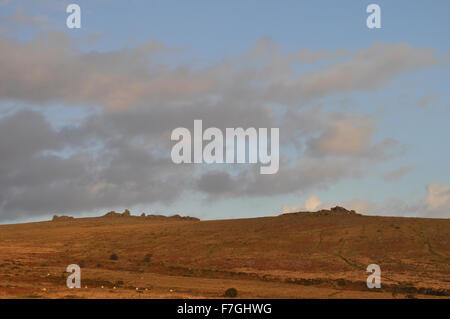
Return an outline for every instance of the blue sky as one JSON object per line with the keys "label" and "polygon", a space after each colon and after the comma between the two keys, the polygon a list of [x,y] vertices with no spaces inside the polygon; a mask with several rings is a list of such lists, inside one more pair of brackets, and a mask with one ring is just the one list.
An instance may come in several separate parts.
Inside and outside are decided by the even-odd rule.
{"label": "blue sky", "polygon": [[[236,61],[263,39],[277,48],[275,53],[285,57],[305,49],[316,54],[344,50],[353,54],[341,60],[328,58],[317,64],[302,64],[291,67],[295,75],[324,70],[352,61],[358,53],[368,50],[368,58],[374,57],[369,48],[378,43],[385,45],[379,55],[402,43],[408,46],[412,61],[420,61],[428,49],[438,62],[416,67],[409,64],[393,75],[381,75],[383,84],[371,86],[369,76],[365,76],[366,86],[323,94],[305,102],[290,101],[286,107],[299,112],[320,107],[324,116],[338,111],[354,121],[361,117],[368,121],[367,127],[361,128],[361,134],[370,134],[371,147],[387,140],[395,140],[395,148],[381,160],[373,162],[368,156],[349,156],[344,159],[360,170],[359,174],[339,172],[340,177],[308,187],[299,186],[289,191],[283,190],[270,194],[245,188],[246,194],[241,195],[228,190],[217,196],[196,190],[178,190],[176,196],[165,201],[157,200],[157,193],[146,198],[146,194],[123,194],[126,203],[109,205],[95,200],[79,209],[67,208],[67,215],[95,215],[108,209],[123,209],[135,201],[131,208],[136,213],[148,211],[198,216],[202,218],[228,218],[273,215],[279,212],[305,208],[305,200],[312,197],[320,199],[313,207],[320,208],[338,204],[356,208],[372,214],[435,217],[450,217],[450,174],[448,168],[450,127],[448,121],[450,113],[449,72],[450,44],[448,40],[450,3],[446,1],[375,1],[381,8],[382,29],[367,29],[366,24],[368,1],[140,1],[77,1],[82,11],[82,29],[69,29],[65,26],[67,1],[50,1],[2,1],[0,8],[0,37],[17,43],[34,43],[38,37],[58,32],[64,34],[63,40],[71,42],[66,58],[70,61],[70,49],[79,57],[89,59],[93,51],[105,57],[110,53],[139,48],[148,42],[161,43],[172,50],[152,53],[147,62],[156,68],[151,72],[162,72],[158,64],[174,71],[178,67],[190,69],[189,74],[218,67],[225,61]],[[3,90],[0,94],[0,117],[13,121],[15,112],[30,110],[43,115],[59,137],[66,127],[92,119],[103,123],[115,116],[128,119],[136,109],[147,114],[141,105],[148,101],[139,99],[139,107],[132,105],[123,108],[120,115],[112,115],[100,93],[87,99],[61,96],[54,99],[51,92],[40,98]],[[38,196],[35,191],[5,186],[1,215],[3,220],[10,222],[41,219],[60,211],[61,204],[51,204],[53,199],[51,188],[45,194],[45,201],[50,203],[47,212],[44,205],[33,213],[28,205],[21,205],[28,197]],[[121,170],[123,166],[112,167],[104,180],[88,181],[89,187],[107,187],[124,190],[130,185],[111,182],[113,173]],[[56,148],[58,156],[75,153],[80,157],[85,147],[64,137],[65,147]],[[126,53],[117,56],[113,74],[132,76],[124,70],[132,60]],[[331,120],[313,134],[304,136],[304,146],[336,123]],[[221,92],[223,100],[239,104],[237,88]],[[219,82],[225,71],[204,72],[208,81]],[[41,53],[60,47],[60,41],[52,39],[48,48],[36,46]],[[201,169],[184,176],[187,184],[206,171]],[[173,127],[169,125],[148,138],[157,140]],[[273,70],[267,73],[267,78],[276,82],[279,75]],[[102,163],[97,163],[94,175],[103,176]],[[165,98],[155,102],[155,108],[172,102]],[[295,152],[287,157],[302,162],[303,156]],[[197,99],[185,97],[195,110]],[[25,58],[10,56],[19,65]],[[276,184],[287,184],[284,180],[270,180]],[[67,190],[79,189],[83,184],[76,184]],[[202,76],[193,75],[195,80],[206,81]],[[24,86],[23,91],[31,91],[34,87]],[[138,135],[147,137],[148,132],[141,131]],[[93,132],[91,138],[98,137],[101,133]],[[128,137],[117,138],[125,144]],[[106,138],[97,142],[108,145]],[[12,167],[18,172],[23,171],[22,167]],[[27,181],[39,182],[30,176]],[[253,104],[252,99],[241,102]],[[104,149],[108,154],[114,149]],[[68,179],[63,185],[73,183]],[[385,177],[396,170],[392,177]]]}

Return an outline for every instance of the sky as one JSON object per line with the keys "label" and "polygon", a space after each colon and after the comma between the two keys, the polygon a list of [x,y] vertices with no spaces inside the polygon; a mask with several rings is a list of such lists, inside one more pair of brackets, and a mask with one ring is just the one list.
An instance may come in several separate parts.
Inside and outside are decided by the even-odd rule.
{"label": "sky", "polygon": [[[132,214],[151,213],[188,215],[206,219],[241,218],[276,215],[285,212],[322,209],[338,205],[369,215],[450,218],[450,172],[448,168],[450,128],[448,121],[450,113],[450,44],[448,39],[450,2],[446,1],[287,1],[31,1],[0,0],[0,224],[44,220],[54,215],[97,216],[112,210],[130,209]],[[280,128],[280,169],[273,175],[259,175],[259,164],[174,164],[171,159],[171,132],[178,127],[193,128],[194,119],[202,119],[204,127]],[[66,8],[72,2],[81,7],[81,29],[68,29]],[[381,7],[381,29],[368,29],[366,8],[372,2]]]}

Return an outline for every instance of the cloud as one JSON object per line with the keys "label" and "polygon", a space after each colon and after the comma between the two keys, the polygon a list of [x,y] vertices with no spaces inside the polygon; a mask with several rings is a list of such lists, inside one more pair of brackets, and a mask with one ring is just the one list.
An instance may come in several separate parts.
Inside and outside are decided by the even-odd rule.
{"label": "cloud", "polygon": [[323,97],[338,92],[369,91],[375,90],[385,86],[396,76],[440,63],[440,59],[435,56],[432,49],[416,49],[405,43],[388,44],[380,43],[375,43],[368,48],[354,52],[352,58],[345,62],[338,62],[320,69],[304,73],[294,81],[290,82],[272,84],[269,88],[269,93],[267,97],[275,96],[286,101],[297,98],[304,100]]}
{"label": "cloud", "polygon": [[391,139],[387,139],[377,144],[373,144],[372,140],[375,131],[373,122],[370,117],[353,116],[344,120],[339,120],[329,123],[328,127],[317,137],[310,139],[308,143],[308,151],[314,156],[323,156],[327,155],[340,156],[363,156],[375,158],[384,157],[387,150],[397,143]]}
{"label": "cloud", "polygon": [[450,186],[445,184],[432,183],[427,185],[426,190],[427,188],[427,194],[425,199],[426,207],[428,211],[435,214],[439,214],[443,216],[450,217]]}
{"label": "cloud", "polygon": [[[284,195],[297,192],[304,193],[327,188],[344,179],[359,178],[374,165],[391,157],[398,144],[391,139],[376,141],[377,119],[362,114],[324,110],[315,99],[339,92],[380,89],[395,77],[434,64],[439,60],[430,49],[416,49],[404,44],[380,44],[352,52],[302,51],[287,55],[270,39],[263,39],[240,56],[202,67],[192,64],[178,64],[176,58],[177,48],[171,48],[159,42],[148,42],[134,48],[126,48],[102,52],[79,50],[67,35],[58,32],[37,35],[33,40],[24,42],[0,37],[0,102],[15,102],[20,110],[0,118],[0,218],[9,220],[26,216],[38,216],[56,213],[79,213],[86,210],[115,209],[119,206],[145,205],[157,202],[170,203],[181,199],[185,192],[197,193],[211,199]],[[242,165],[209,167],[173,164],[170,159],[170,132],[177,127],[192,128],[194,119],[202,119],[205,127],[280,127],[281,166],[278,175],[261,176],[256,165]],[[94,108],[97,112],[90,113],[75,123],[62,125],[56,129],[44,115],[47,106],[55,104],[68,107]],[[318,61],[330,63],[308,72],[298,72],[292,63],[314,63]],[[279,103],[283,111],[273,107],[272,103]],[[163,63],[168,57],[173,60],[170,65]],[[307,207],[317,206],[312,198]],[[24,106],[32,104],[34,111]]]}
{"label": "cloud", "polygon": [[213,195],[218,194],[219,196],[223,196],[227,194],[232,192],[235,187],[235,183],[233,181],[231,177],[227,172],[221,171],[211,171],[204,174],[196,181],[197,185],[197,189],[208,194]]}
{"label": "cloud", "polygon": [[378,204],[376,210],[383,215],[400,216],[422,217],[429,218],[450,218],[450,185],[435,182],[427,185],[425,187],[426,192],[424,197],[414,200],[406,201],[393,197],[387,199],[384,203]]}
{"label": "cloud", "polygon": [[358,155],[365,151],[369,143],[373,130],[373,128],[369,125],[363,125],[362,123],[340,122],[336,122],[320,136],[310,141],[310,148],[312,152],[322,154],[327,153],[337,155],[349,154]]}
{"label": "cloud", "polygon": [[[77,123],[63,126],[56,131],[40,111],[21,110],[0,120],[0,150],[2,150],[0,188],[2,196],[0,200],[1,218],[8,219],[58,213],[76,213],[82,211],[151,204],[155,202],[170,203],[179,199],[184,192],[198,192],[210,199],[222,199],[244,197],[272,196],[327,187],[345,178],[357,178],[361,176],[366,164],[362,160],[350,158],[343,159],[309,158],[300,153],[295,164],[286,159],[282,161],[279,173],[272,176],[261,176],[257,168],[246,164],[231,166],[220,165],[216,168],[191,165],[174,165],[170,159],[170,128],[182,124],[190,128],[196,115],[193,109],[188,108],[185,113],[179,113],[179,118],[171,116],[172,112],[161,107],[157,113],[144,108],[136,108],[125,112],[109,112],[90,115]],[[254,123],[249,122],[244,109],[238,119],[225,112],[219,118],[211,117],[207,122],[220,126],[220,120],[229,123],[242,123],[244,127],[260,123],[270,124],[271,116],[253,117]],[[326,113],[314,112],[312,116],[329,117]],[[180,118],[186,118],[180,123]]]}
{"label": "cloud", "polygon": [[43,15],[31,15],[25,8],[21,7],[13,12],[5,21],[14,25],[19,25],[36,28],[43,28],[49,26],[49,20],[47,16]]}
{"label": "cloud", "polygon": [[[450,218],[450,185],[437,183],[431,183],[425,186],[426,192],[425,197],[414,200],[407,201],[391,196],[382,202],[376,203],[370,200],[358,199],[345,200],[336,204],[363,214],[368,215],[396,216],[411,217],[434,218]],[[303,210],[304,206],[299,206],[285,207],[286,210],[295,211]],[[330,207],[335,205],[323,204],[321,206]]]}
{"label": "cloud", "polygon": [[16,100],[31,103],[63,103],[67,105],[82,104],[104,106],[110,108],[120,108],[129,107],[144,100],[149,100],[166,97],[189,98],[197,93],[204,92],[208,86],[206,79],[195,79],[194,72],[185,68],[178,68],[172,69],[161,66],[152,68],[148,60],[150,56],[164,52],[169,52],[173,50],[158,42],[149,42],[133,49],[124,49],[103,53],[94,51],[86,53],[79,52],[70,38],[61,32],[53,32],[38,36],[32,41],[23,43],[10,39],[0,38],[0,66],[3,71],[0,77],[0,95],[2,99]]}
{"label": "cloud", "polygon": [[[231,95],[244,102],[263,103],[280,103],[295,104],[335,93],[379,89],[398,75],[436,64],[440,61],[430,49],[416,49],[406,44],[375,44],[366,49],[352,52],[346,62],[338,61],[312,71],[299,73],[292,66],[292,54],[284,55],[270,39],[263,39],[241,56],[201,68],[191,65],[181,65],[173,68],[158,62],[158,54],[178,52],[177,48],[170,48],[159,42],[149,42],[135,48],[127,48],[107,52],[81,51],[75,47],[75,42],[62,32],[50,32],[46,34],[40,34],[29,42],[20,42],[12,39],[0,38],[0,66],[2,70],[0,77],[0,98],[35,103],[59,102],[68,105],[93,104],[111,108],[129,108],[143,102],[178,102],[211,96],[226,97]],[[311,53],[321,58],[328,57],[322,53]],[[302,56],[304,51],[293,53]]]}
{"label": "cloud", "polygon": [[[12,34],[24,30],[33,32],[38,30],[42,31],[51,29],[50,21],[48,16],[43,14],[30,13],[25,7],[18,6],[16,9],[7,15],[0,16],[0,34]],[[4,0],[0,2],[0,7],[9,5],[10,1]]]}
{"label": "cloud", "polygon": [[[227,180],[227,186],[232,182],[233,187],[223,188],[219,186],[208,188],[204,187],[200,189],[210,200],[215,199],[247,197],[269,196],[273,196],[298,192],[306,192],[312,189],[326,188],[339,181],[346,178],[358,178],[362,176],[361,164],[351,159],[343,160],[315,160],[303,158],[294,165],[290,164],[285,160],[281,159],[280,169],[277,174],[269,175],[261,175],[256,167],[250,167],[235,174],[231,174],[232,168],[220,174],[200,173],[200,179],[207,178],[210,186],[214,184],[223,185],[223,180]],[[224,190],[222,193],[219,192],[220,188]]]}
{"label": "cloud", "polygon": [[402,178],[409,173],[415,169],[415,166],[411,165],[407,166],[403,166],[388,172],[387,172],[382,176],[383,180],[389,182],[398,180]]}
{"label": "cloud", "polygon": [[311,211],[317,210],[322,204],[322,201],[319,200],[317,196],[314,195],[310,197],[305,201],[305,206],[306,210]]}
{"label": "cloud", "polygon": [[41,152],[60,149],[62,144],[50,125],[41,113],[26,110],[17,112],[11,115],[6,116],[0,119],[0,155],[0,169],[4,174],[11,170],[14,166],[35,156]]}
{"label": "cloud", "polygon": [[0,158],[0,198],[1,218],[11,220],[25,216],[29,217],[66,212],[80,212],[88,210],[130,206],[142,203],[162,202],[167,203],[179,198],[182,191],[188,185],[190,172],[188,167],[174,166],[168,158],[158,154],[146,143],[139,140],[116,134],[108,140],[104,139],[97,140],[100,144],[94,149],[81,145],[82,140],[67,139],[63,131],[56,131],[39,111],[24,110],[16,112],[0,120],[0,150],[3,154]]}
{"label": "cloud", "polygon": [[333,52],[322,50],[318,50],[312,51],[307,48],[304,48],[288,57],[293,61],[298,61],[305,64],[311,64],[323,61],[327,61],[335,59],[342,58],[350,56],[350,52],[344,49],[340,49]]}
{"label": "cloud", "polygon": [[327,209],[330,207],[328,204],[324,204],[316,195],[312,195],[305,200],[304,204],[299,206],[295,206],[283,205],[282,208],[282,212],[284,213],[288,213],[304,211],[313,212],[317,211],[321,209]]}

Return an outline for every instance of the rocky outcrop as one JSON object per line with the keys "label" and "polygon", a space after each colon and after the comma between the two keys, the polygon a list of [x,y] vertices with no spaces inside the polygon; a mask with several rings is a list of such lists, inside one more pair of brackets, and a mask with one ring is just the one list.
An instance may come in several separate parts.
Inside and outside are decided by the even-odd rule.
{"label": "rocky outcrop", "polygon": [[142,215],[140,216],[150,220],[171,220],[190,221],[198,221],[201,219],[197,218],[188,216],[181,216],[177,214],[176,215],[168,216],[160,215],[148,214],[150,215],[142,216]]}
{"label": "rocky outcrop", "polygon": [[107,217],[111,218],[118,217],[130,217],[131,215],[130,211],[127,209],[122,213],[118,213],[114,211],[111,211],[105,214],[103,217]]}
{"label": "rocky outcrop", "polygon": [[74,217],[70,216],[60,216],[54,215],[52,219],[53,222],[58,221],[69,221],[74,220]]}
{"label": "rocky outcrop", "polygon": [[176,220],[193,221],[197,221],[201,220],[198,218],[187,216],[181,216],[177,214],[176,215],[170,216],[169,215],[168,219]]}
{"label": "rocky outcrop", "polygon": [[322,216],[362,216],[362,215],[353,210],[348,210],[343,207],[337,206],[334,207],[328,210],[324,209],[314,212],[308,212],[306,211],[302,212],[298,212],[281,214],[280,216],[288,216],[301,215]]}
{"label": "rocky outcrop", "polygon": [[147,215],[143,213],[139,216],[132,216],[129,210],[127,209],[122,213],[118,213],[114,211],[111,211],[107,213],[103,216],[101,217],[108,218],[122,218],[126,217],[139,218],[144,218],[147,220],[174,220],[193,221],[199,221],[200,219],[194,217],[186,216],[181,216],[177,214],[172,216],[168,216],[151,214]]}
{"label": "rocky outcrop", "polygon": [[108,217],[110,218],[115,217],[119,217],[123,214],[118,213],[114,211],[111,211],[107,213],[103,216],[101,217]]}

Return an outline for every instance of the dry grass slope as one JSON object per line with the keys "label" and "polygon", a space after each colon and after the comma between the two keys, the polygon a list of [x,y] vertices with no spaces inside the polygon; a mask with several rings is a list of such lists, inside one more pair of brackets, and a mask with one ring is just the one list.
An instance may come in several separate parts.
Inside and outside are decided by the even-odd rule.
{"label": "dry grass slope", "polygon": [[[450,219],[397,218],[364,216],[339,208],[334,210],[315,213],[303,212],[263,218],[205,221],[182,216],[131,216],[128,211],[121,214],[112,212],[103,217],[76,219],[56,217],[53,222],[45,222],[0,226],[0,298],[221,298],[230,287],[235,288],[240,298],[438,298],[450,296]],[[69,289],[64,285],[67,277],[65,270],[68,264],[79,264],[82,269],[82,289]],[[365,268],[372,263],[380,264],[382,271],[382,289],[367,289],[365,282],[367,275]]]}

